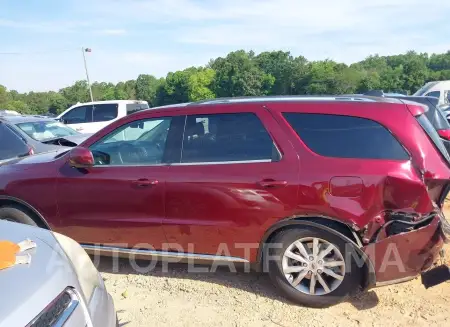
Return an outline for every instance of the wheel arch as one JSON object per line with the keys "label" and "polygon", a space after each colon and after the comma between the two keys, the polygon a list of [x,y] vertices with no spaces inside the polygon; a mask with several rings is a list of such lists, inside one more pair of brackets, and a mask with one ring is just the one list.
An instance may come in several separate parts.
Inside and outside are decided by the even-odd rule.
{"label": "wheel arch", "polygon": [[264,259],[265,245],[269,243],[278,233],[284,230],[301,227],[312,227],[326,231],[339,237],[353,246],[357,253],[364,260],[363,273],[361,284],[362,289],[368,289],[376,285],[375,270],[372,263],[368,257],[363,251],[361,241],[353,229],[348,225],[332,218],[322,217],[301,216],[299,217],[288,218],[277,222],[266,231],[259,246],[257,257],[257,270],[262,270],[263,261]]}
{"label": "wheel arch", "polygon": [[18,198],[10,196],[0,195],[0,207],[6,206],[9,205],[13,205],[19,207],[24,210],[27,214],[29,214],[32,219],[37,225],[38,227],[50,230],[51,229],[49,225],[45,219],[40,212],[27,202]]}

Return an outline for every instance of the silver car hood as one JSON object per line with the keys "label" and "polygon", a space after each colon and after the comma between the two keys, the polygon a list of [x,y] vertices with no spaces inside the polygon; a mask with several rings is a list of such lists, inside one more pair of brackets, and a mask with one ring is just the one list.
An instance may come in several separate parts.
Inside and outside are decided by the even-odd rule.
{"label": "silver car hood", "polygon": [[71,263],[51,232],[38,228],[0,220],[0,240],[6,240],[18,243],[26,239],[34,241],[38,246],[34,249],[27,251],[31,256],[31,264],[17,265],[0,271],[0,311],[0,327],[25,326],[31,321],[54,299],[68,286],[79,287],[77,278],[74,274]]}

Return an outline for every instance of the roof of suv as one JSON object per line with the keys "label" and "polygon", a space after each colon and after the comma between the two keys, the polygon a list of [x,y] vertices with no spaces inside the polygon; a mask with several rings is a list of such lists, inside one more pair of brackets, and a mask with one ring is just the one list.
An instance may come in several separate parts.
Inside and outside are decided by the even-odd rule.
{"label": "roof of suv", "polygon": [[311,96],[253,96],[235,97],[211,99],[194,102],[181,103],[177,104],[172,104],[158,107],[154,107],[146,110],[164,109],[167,108],[178,108],[192,106],[225,104],[248,103],[280,102],[356,102],[373,103],[377,102],[384,103],[396,103],[401,104],[405,102],[398,99],[359,95],[319,95]]}

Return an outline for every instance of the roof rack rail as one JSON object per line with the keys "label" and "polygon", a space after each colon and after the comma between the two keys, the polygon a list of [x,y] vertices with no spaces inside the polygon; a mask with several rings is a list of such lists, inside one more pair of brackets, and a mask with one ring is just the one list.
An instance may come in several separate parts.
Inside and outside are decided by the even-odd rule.
{"label": "roof rack rail", "polygon": [[195,102],[188,103],[187,106],[215,104],[224,104],[252,102],[271,102],[294,101],[348,101],[371,102],[376,102],[377,100],[372,98],[366,97],[363,95],[359,96],[353,95],[338,95],[312,96],[306,95],[308,96],[263,96],[255,97],[251,96],[247,97],[232,97],[212,99],[203,100]]}

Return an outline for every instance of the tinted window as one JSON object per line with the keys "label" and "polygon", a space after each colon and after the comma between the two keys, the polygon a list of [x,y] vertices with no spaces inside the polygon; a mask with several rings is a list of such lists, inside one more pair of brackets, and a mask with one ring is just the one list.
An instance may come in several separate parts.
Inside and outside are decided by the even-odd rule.
{"label": "tinted window", "polygon": [[14,133],[4,124],[0,122],[0,160],[3,160],[12,158],[22,156],[27,154],[29,150],[28,146]]}
{"label": "tinted window", "polygon": [[187,116],[183,140],[182,163],[217,162],[249,161],[256,160],[279,160],[279,154],[275,147],[273,141],[257,116],[251,113],[234,113],[232,114],[197,115]]}
{"label": "tinted window", "polygon": [[131,104],[126,104],[127,115],[129,115],[135,112],[146,109],[149,109],[149,107],[147,103],[133,103]]}
{"label": "tinted window", "polygon": [[109,121],[114,119],[117,118],[118,114],[118,104],[98,104],[93,107],[93,121],[96,122]]}
{"label": "tinted window", "polygon": [[439,98],[440,96],[440,91],[433,91],[428,93],[425,95],[427,96]]}
{"label": "tinted window", "polygon": [[82,107],[78,107],[74,108],[68,112],[64,115],[62,117],[63,122],[69,124],[76,124],[83,123],[92,122],[92,107],[94,106],[80,106]]}
{"label": "tinted window", "polygon": [[384,159],[406,160],[409,159],[407,152],[387,129],[378,123],[371,120],[355,117],[334,115],[291,113],[285,113],[284,116],[306,145],[313,151],[323,156],[343,158]]}
{"label": "tinted window", "polygon": [[162,163],[167,138],[171,124],[171,118],[157,118],[155,119],[139,120],[120,127],[106,136],[90,148],[93,153],[95,161],[95,165],[153,165]]}

